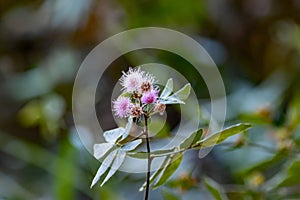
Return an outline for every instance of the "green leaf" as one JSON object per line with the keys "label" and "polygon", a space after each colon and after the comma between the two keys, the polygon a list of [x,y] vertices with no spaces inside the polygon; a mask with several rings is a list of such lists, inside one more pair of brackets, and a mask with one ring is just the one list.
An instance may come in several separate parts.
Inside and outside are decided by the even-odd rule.
{"label": "green leaf", "polygon": [[219,184],[213,180],[208,177],[205,177],[204,179],[204,183],[206,187],[211,194],[214,198],[216,200],[225,200],[229,199],[225,196],[225,193]]}
{"label": "green leaf", "polygon": [[128,92],[124,92],[119,96],[122,97],[126,97],[131,98],[132,97],[132,93]]}
{"label": "green leaf", "polygon": [[173,174],[179,166],[182,160],[183,156],[183,155],[181,152],[180,154],[172,155],[173,156],[168,159],[169,160],[167,165],[166,165],[161,173],[161,175],[154,185],[153,184],[153,189],[155,189],[166,183],[168,180]]}
{"label": "green leaf", "polygon": [[[60,159],[59,158],[58,162],[52,162],[55,166],[55,172],[57,176],[54,176],[54,185],[53,183],[55,194],[54,199],[74,199],[75,197],[75,192],[74,187],[76,183],[77,176],[76,176],[78,172],[74,164],[68,165],[66,165],[66,161],[67,163],[71,163],[76,159],[77,153],[76,148],[74,148],[67,138],[63,140],[60,140],[59,149],[59,155],[57,155]],[[49,157],[45,158],[49,160]],[[2,199],[1,196],[0,199]]]}
{"label": "green leaf", "polygon": [[287,117],[287,125],[289,126],[290,130],[297,128],[300,123],[300,92],[296,93],[289,104],[289,107],[286,115]]}
{"label": "green leaf", "polygon": [[[103,135],[106,141],[109,143],[115,144],[117,142],[124,140],[129,134],[132,127],[133,121],[132,117],[129,117],[128,119],[128,123],[127,123],[125,128],[121,127],[107,131],[105,131]],[[122,138],[119,137],[123,136],[122,137]]]}
{"label": "green leaf", "polygon": [[[63,156],[58,154],[58,152],[53,152],[48,148],[42,146],[32,142],[23,140],[17,137],[14,137],[13,134],[4,132],[0,130],[0,151],[21,161],[38,169],[48,173],[54,178],[62,179],[72,183],[72,190],[78,191],[84,195],[88,198],[92,199],[94,195],[91,195],[91,192],[86,189],[86,187],[79,183],[77,180],[82,180],[86,179],[87,175],[78,165],[74,164],[74,160],[76,160],[76,155],[78,158],[78,149],[74,147],[72,151],[74,150],[74,158],[68,158],[68,159]],[[59,165],[64,165],[64,169],[68,170],[68,174],[62,172],[58,172],[56,167],[62,167]],[[13,141],[14,145],[7,146],[7,141]],[[5,181],[5,177],[1,176],[1,182]],[[15,196],[17,190],[13,190],[12,194]],[[68,154],[73,152],[65,152],[66,148],[61,150]],[[7,187],[12,187],[12,185],[7,183]],[[5,188],[1,187],[0,191],[2,192]],[[21,199],[26,199],[27,196],[23,196]],[[6,179],[10,182],[10,176]],[[56,186],[52,185],[54,191]],[[61,138],[60,141],[61,143],[63,138]],[[18,151],[15,151],[17,147]],[[55,180],[53,183],[56,184]],[[56,199],[54,195],[52,196]],[[2,193],[0,196],[4,194]]]}
{"label": "green leaf", "polygon": [[203,131],[204,130],[200,129],[198,130],[195,132],[194,132],[180,144],[180,149],[186,149],[190,147],[196,143],[200,140],[203,133]]}
{"label": "green leaf", "polygon": [[126,126],[123,134],[121,140],[125,139],[129,134],[132,127],[133,121],[132,117],[129,117],[128,120],[128,122]]}
{"label": "green leaf", "polygon": [[293,187],[300,185],[300,176],[299,172],[300,166],[300,160],[298,159],[292,161],[287,163],[286,167],[273,178],[273,184],[271,184],[271,189],[277,189],[281,187],[286,187],[295,186]]}
{"label": "green leaf", "polygon": [[196,148],[209,147],[220,143],[227,139],[229,137],[239,133],[248,129],[251,127],[252,127],[252,125],[245,123],[239,123],[241,124],[234,125],[214,134],[207,137],[201,140],[194,145],[193,144],[192,148]]}
{"label": "green leaf", "polygon": [[117,155],[116,155],[113,163],[108,174],[107,175],[101,185],[101,187],[111,178],[120,167],[124,160],[126,155],[126,152],[124,151],[118,151]]}
{"label": "green leaf", "polygon": [[[150,180],[150,184],[152,184],[160,175],[160,177],[156,182],[153,187],[153,189],[154,189],[165,183],[176,170],[179,166],[182,160],[183,156],[183,154],[181,153],[176,153],[178,154],[173,154],[165,157],[165,158],[162,162],[158,170],[157,170],[151,175]],[[144,183],[140,189],[139,190],[139,191],[143,191],[144,190],[146,186],[146,182],[144,182]]]}
{"label": "green leaf", "polygon": [[170,104],[186,104],[184,102],[176,98],[172,97],[173,98],[169,97],[165,100],[160,100],[160,103],[167,105]]}
{"label": "green leaf", "polygon": [[121,137],[124,132],[125,129],[121,127],[107,131],[105,131],[103,135],[105,139],[107,142],[112,144],[116,143],[117,140]]}
{"label": "green leaf", "polygon": [[20,110],[18,114],[18,118],[23,126],[28,127],[34,126],[39,124],[40,121],[43,116],[42,110],[42,106],[40,101],[36,100],[33,100],[28,103]]}
{"label": "green leaf", "polygon": [[281,150],[277,152],[272,158],[264,160],[261,162],[252,166],[245,170],[243,170],[240,174],[239,172],[239,177],[243,177],[255,171],[261,171],[269,169],[270,167],[278,165],[280,163],[286,159],[288,154],[285,150]]}
{"label": "green leaf", "polygon": [[190,93],[191,87],[191,86],[189,83],[187,84],[182,88],[178,91],[172,95],[167,97],[163,99],[161,99],[161,103],[166,104],[185,104],[184,101],[185,100],[187,99]]}
{"label": "green leaf", "polygon": [[[158,170],[157,170],[151,175],[150,180],[150,184],[152,184],[160,174],[164,168],[164,166],[166,166],[168,164],[170,156],[166,156],[164,160],[162,162]],[[142,186],[139,190],[139,191],[143,191],[146,187],[146,182],[144,182],[144,184]]]}
{"label": "green leaf", "polygon": [[99,168],[94,178],[90,187],[93,187],[98,181],[101,177],[106,171],[110,166],[112,163],[114,159],[116,154],[117,154],[118,149],[117,149],[113,151],[109,154],[108,155],[104,160],[100,167]]}
{"label": "green leaf", "polygon": [[167,190],[162,190],[162,195],[164,199],[165,200],[180,200],[180,199],[177,194],[175,194]]}
{"label": "green leaf", "polygon": [[107,143],[102,143],[100,144],[95,144],[94,147],[94,157],[97,159],[101,159],[114,145],[115,144]]}
{"label": "green leaf", "polygon": [[173,89],[173,81],[171,77],[169,80],[168,78],[168,80],[165,87],[160,96],[161,99],[165,99],[167,97],[172,93]]}
{"label": "green leaf", "polygon": [[182,88],[172,95],[169,97],[172,98],[178,99],[182,101],[183,101],[187,99],[190,93],[191,89],[191,84],[189,83],[187,84]]}
{"label": "green leaf", "polygon": [[136,140],[135,140],[131,142],[126,143],[126,144],[121,147],[121,150],[126,151],[131,151],[135,149],[136,147],[142,143],[142,139],[138,139]]}

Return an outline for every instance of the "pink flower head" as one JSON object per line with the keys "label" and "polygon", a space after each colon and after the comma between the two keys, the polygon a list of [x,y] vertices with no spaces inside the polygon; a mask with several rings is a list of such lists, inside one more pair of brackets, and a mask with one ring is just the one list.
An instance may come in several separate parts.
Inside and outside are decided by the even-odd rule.
{"label": "pink flower head", "polygon": [[134,92],[136,91],[141,93],[144,92],[145,86],[151,88],[155,81],[155,79],[153,75],[145,72],[143,71],[139,68],[135,69],[129,68],[129,70],[127,73],[123,72],[123,74],[121,78],[120,79],[121,84],[123,87],[124,91],[133,93]]}
{"label": "pink flower head", "polygon": [[125,97],[121,97],[123,96],[119,97],[118,98],[117,100],[113,102],[113,111],[114,111],[116,116],[122,118],[127,117],[130,111],[131,107],[131,103],[129,98]]}
{"label": "pink flower head", "polygon": [[145,104],[151,104],[156,102],[158,98],[158,93],[159,91],[155,89],[152,90],[143,94],[143,96],[141,98],[142,103]]}
{"label": "pink flower head", "polygon": [[120,80],[121,84],[126,92],[133,92],[139,89],[141,85],[143,82],[143,76],[144,72],[139,69],[141,68],[135,69],[129,68],[129,70],[127,73],[123,72],[123,74]]}

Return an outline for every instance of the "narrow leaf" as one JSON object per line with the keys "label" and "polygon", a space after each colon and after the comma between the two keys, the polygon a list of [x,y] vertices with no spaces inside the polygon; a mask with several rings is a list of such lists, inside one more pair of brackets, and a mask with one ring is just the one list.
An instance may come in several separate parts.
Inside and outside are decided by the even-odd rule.
{"label": "narrow leaf", "polygon": [[160,103],[167,105],[170,104],[185,104],[185,102],[180,100],[181,99],[179,99],[175,97],[167,97],[166,99],[162,100],[160,100]]}
{"label": "narrow leaf", "polygon": [[300,176],[299,171],[300,165],[300,161],[298,158],[285,162],[283,169],[280,172],[276,174],[276,176],[271,179],[273,181],[265,183],[269,185],[269,189],[273,190],[277,189],[277,190],[282,187],[294,187],[298,185],[300,185]]}
{"label": "narrow leaf", "polygon": [[101,187],[111,178],[120,167],[124,160],[126,155],[126,152],[124,151],[118,151],[118,154],[117,154],[115,159],[108,174],[107,175],[101,185]]}
{"label": "narrow leaf", "polygon": [[126,126],[123,134],[121,140],[125,139],[129,134],[132,127],[133,121],[132,117],[129,117],[128,120],[128,122]]}
{"label": "narrow leaf", "polygon": [[126,144],[121,147],[121,150],[126,151],[131,151],[135,149],[136,147],[142,143],[142,139],[137,139],[139,140],[135,140],[131,142],[126,143]]}
{"label": "narrow leaf", "polygon": [[106,141],[113,144],[121,137],[124,132],[124,128],[120,127],[118,128],[107,131],[105,131],[103,135]]}
{"label": "narrow leaf", "polygon": [[[150,179],[150,183],[151,185],[161,173],[166,165],[170,162],[169,161],[170,156],[166,156],[164,160],[162,162],[158,170],[157,170],[151,175]],[[146,182],[144,182],[144,183],[140,189],[139,190],[139,191],[143,191],[146,187]]]}
{"label": "narrow leaf", "polygon": [[191,84],[189,83],[187,84],[182,88],[172,95],[170,96],[171,100],[172,98],[181,100],[182,101],[186,100],[188,97],[190,93],[191,88]]}
{"label": "narrow leaf", "polygon": [[180,149],[184,149],[188,148],[198,142],[201,138],[203,131],[204,130],[200,129],[194,132],[180,144]]}
{"label": "narrow leaf", "polygon": [[240,172],[239,175],[241,177],[245,176],[253,172],[258,171],[263,171],[268,169],[275,165],[277,165],[286,159],[288,155],[288,152],[284,150],[279,150],[274,156],[269,159],[265,159],[257,164],[249,166],[250,167]]}
{"label": "narrow leaf", "polygon": [[100,144],[95,144],[94,147],[94,157],[97,159],[99,159],[103,157],[114,145],[110,143],[102,143]]}
{"label": "narrow leaf", "polygon": [[209,147],[220,143],[227,139],[229,137],[233,135],[237,134],[250,128],[252,125],[245,123],[239,123],[241,124],[234,125],[223,130],[207,137],[198,142],[194,145],[192,147],[194,148]]}
{"label": "narrow leaf", "polygon": [[168,78],[168,80],[165,87],[160,96],[161,99],[165,99],[167,97],[172,93],[173,89],[173,81],[171,77],[169,80]]}
{"label": "narrow leaf", "polygon": [[214,198],[216,200],[226,200],[228,199],[225,195],[223,190],[219,184],[213,180],[207,177],[204,178],[204,183],[206,187],[211,194]]}
{"label": "narrow leaf", "polygon": [[153,189],[155,189],[164,184],[168,181],[168,180],[173,174],[179,166],[182,160],[183,156],[183,154],[177,154],[170,158],[168,163],[167,165],[161,173],[161,175],[158,180],[153,186]]}
{"label": "narrow leaf", "polygon": [[166,190],[162,190],[162,193],[164,200],[180,200],[179,196],[177,195],[179,194],[175,194],[170,191]]}
{"label": "narrow leaf", "polygon": [[101,177],[106,171],[110,166],[114,159],[117,152],[117,150],[112,151],[107,157],[106,157],[101,165],[98,170],[94,178],[90,187],[93,187],[98,181]]}

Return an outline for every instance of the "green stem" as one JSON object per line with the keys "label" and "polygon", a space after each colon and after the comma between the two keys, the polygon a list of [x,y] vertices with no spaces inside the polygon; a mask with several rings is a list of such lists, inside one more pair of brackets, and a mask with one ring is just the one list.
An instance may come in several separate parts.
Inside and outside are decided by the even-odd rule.
{"label": "green stem", "polygon": [[177,151],[167,152],[168,153],[155,154],[151,155],[151,158],[160,157],[171,155],[184,152],[188,150],[191,150],[191,148],[185,148],[187,149],[182,149]]}
{"label": "green stem", "polygon": [[[176,150],[177,151],[171,150],[168,152],[163,153],[159,153],[155,154],[155,150],[152,155],[150,154],[151,159],[158,157],[162,157],[175,154],[184,152],[189,150],[193,150],[195,148],[191,147],[188,147],[188,148]],[[251,147],[255,147],[260,148],[271,153],[275,153],[279,150],[270,147],[255,143],[250,142],[246,144]],[[233,142],[224,142],[217,145],[229,146],[233,146],[237,143]],[[132,155],[138,154],[135,152],[130,152],[127,154]],[[300,153],[300,152],[296,151],[291,151],[296,155]],[[141,153],[149,155],[148,154],[147,152],[146,152],[139,152],[141,155]]]}
{"label": "green stem", "polygon": [[148,130],[148,118],[145,114],[144,116],[145,120],[145,133],[146,139],[147,155],[147,161],[148,159],[147,166],[146,183],[145,193],[144,198],[144,200],[148,200],[149,195],[150,181],[151,162],[151,153],[149,137]]}

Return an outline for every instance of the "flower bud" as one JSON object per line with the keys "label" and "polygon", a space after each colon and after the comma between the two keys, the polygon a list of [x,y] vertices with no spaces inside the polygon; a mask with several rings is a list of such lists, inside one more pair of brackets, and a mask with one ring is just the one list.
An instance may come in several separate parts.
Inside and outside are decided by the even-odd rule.
{"label": "flower bud", "polygon": [[154,112],[159,112],[161,116],[164,112],[166,107],[166,105],[165,104],[157,103],[156,103],[154,108]]}
{"label": "flower bud", "polygon": [[132,108],[131,106],[131,111],[130,111],[132,116],[134,117],[138,117],[137,118],[141,116],[143,112],[142,113],[142,108],[139,106],[133,106]]}

